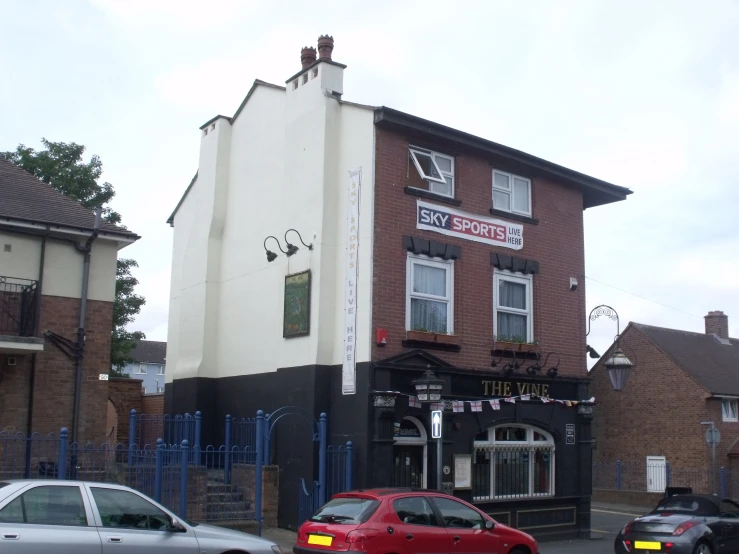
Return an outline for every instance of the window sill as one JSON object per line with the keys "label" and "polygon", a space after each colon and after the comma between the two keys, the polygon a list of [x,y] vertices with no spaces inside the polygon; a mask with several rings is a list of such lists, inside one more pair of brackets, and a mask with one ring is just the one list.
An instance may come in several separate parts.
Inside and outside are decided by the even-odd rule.
{"label": "window sill", "polygon": [[405,194],[411,195],[433,200],[455,206],[460,206],[462,202],[456,199],[414,187],[406,186],[404,189]]}
{"label": "window sill", "polygon": [[490,214],[527,223],[538,225],[539,220],[528,216],[521,215],[506,211],[493,208],[490,209]]}

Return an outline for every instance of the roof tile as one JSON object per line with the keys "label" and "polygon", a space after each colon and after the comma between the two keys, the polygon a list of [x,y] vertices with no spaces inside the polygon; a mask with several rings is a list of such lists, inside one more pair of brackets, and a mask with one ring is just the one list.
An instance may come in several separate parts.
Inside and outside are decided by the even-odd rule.
{"label": "roof tile", "polygon": [[[83,206],[78,202],[62,194],[20,167],[7,160],[0,158],[0,215],[0,219],[17,220],[62,226],[85,230],[93,230],[95,221],[95,216],[93,211]],[[104,222],[102,222],[101,231],[122,236],[131,239],[139,238],[136,234],[123,227]]]}

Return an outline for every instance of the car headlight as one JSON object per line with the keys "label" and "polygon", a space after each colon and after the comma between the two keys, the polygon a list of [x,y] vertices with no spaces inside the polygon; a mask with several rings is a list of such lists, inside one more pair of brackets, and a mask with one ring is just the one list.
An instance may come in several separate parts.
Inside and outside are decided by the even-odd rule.
{"label": "car headlight", "polygon": [[271,547],[271,551],[272,550],[274,554],[283,554],[283,552],[282,548],[278,545],[274,545],[272,546]]}

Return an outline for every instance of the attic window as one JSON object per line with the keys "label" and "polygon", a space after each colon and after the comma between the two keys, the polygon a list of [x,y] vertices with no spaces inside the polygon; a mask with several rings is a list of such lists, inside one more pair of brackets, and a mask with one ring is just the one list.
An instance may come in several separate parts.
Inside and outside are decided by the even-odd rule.
{"label": "attic window", "polygon": [[292,83],[293,85],[293,90],[296,90],[298,87],[298,81],[297,79]]}
{"label": "attic window", "polygon": [[312,69],[312,78],[314,78],[318,76],[318,69],[317,67]]}
{"label": "attic window", "polygon": [[454,198],[454,158],[440,153],[411,146],[409,150],[409,159],[416,171],[410,170],[410,183],[412,187],[424,189],[434,193]]}
{"label": "attic window", "polygon": [[306,84],[308,81],[308,75],[307,73],[303,75],[303,79],[302,80],[303,84]]}

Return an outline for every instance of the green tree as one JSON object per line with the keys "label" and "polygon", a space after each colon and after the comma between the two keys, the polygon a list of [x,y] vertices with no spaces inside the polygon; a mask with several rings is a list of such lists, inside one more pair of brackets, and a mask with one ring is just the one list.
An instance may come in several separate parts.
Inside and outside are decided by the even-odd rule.
{"label": "green tree", "polygon": [[[75,143],[51,142],[43,137],[42,142],[45,149],[37,151],[22,144],[17,147],[15,151],[0,152],[0,156],[16,164],[63,194],[78,201],[84,206],[91,209],[103,207],[103,217],[108,223],[121,224],[121,214],[103,206],[111,201],[115,194],[113,187],[109,182],[98,183],[103,171],[101,159],[93,154],[87,163],[83,159],[86,147]],[[119,259],[117,263],[116,281],[111,348],[111,376],[123,376],[119,369],[128,363],[134,361],[130,355],[137,342],[145,338],[144,332],[129,332],[124,327],[133,321],[145,302],[145,298],[134,293],[135,286],[140,282],[131,275],[131,268],[139,266],[134,259]]]}
{"label": "green tree", "polygon": [[131,273],[131,267],[139,267],[134,259],[119,259],[117,264],[115,301],[113,311],[113,330],[111,346],[111,374],[121,376],[120,369],[128,363],[134,361],[130,354],[132,350],[140,340],[145,338],[145,334],[139,331],[130,332],[126,330],[126,325],[132,322],[145,302],[145,297],[135,294],[134,290],[139,281]]}

